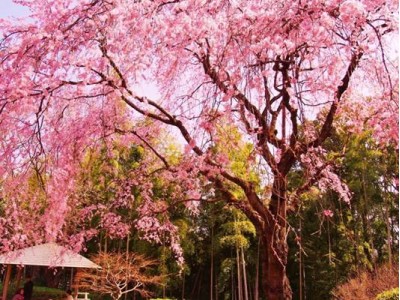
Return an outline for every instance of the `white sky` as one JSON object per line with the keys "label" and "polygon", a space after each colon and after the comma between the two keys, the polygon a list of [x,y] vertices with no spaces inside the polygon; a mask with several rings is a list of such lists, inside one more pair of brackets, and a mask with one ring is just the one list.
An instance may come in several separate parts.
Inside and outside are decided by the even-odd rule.
{"label": "white sky", "polygon": [[12,0],[0,0],[0,18],[11,17],[16,17],[27,16],[29,13],[28,9],[19,5],[15,4]]}

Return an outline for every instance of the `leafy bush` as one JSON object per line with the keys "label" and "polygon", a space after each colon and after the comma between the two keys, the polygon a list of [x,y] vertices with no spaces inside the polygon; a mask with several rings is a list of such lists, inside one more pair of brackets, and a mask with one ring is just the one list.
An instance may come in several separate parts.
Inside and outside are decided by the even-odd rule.
{"label": "leafy bush", "polygon": [[59,289],[44,287],[38,286],[34,286],[33,294],[33,298],[36,299],[54,299],[52,300],[64,299],[65,297],[65,291],[59,290]]}
{"label": "leafy bush", "polygon": [[[65,298],[65,291],[60,290],[58,289],[39,286],[35,285],[33,291],[33,299],[39,300],[42,299],[51,299],[56,300]],[[17,288],[14,283],[10,283],[7,295],[7,299],[11,299],[15,293],[17,289]],[[3,286],[4,285],[0,284],[0,290],[3,290]]]}
{"label": "leafy bush", "polygon": [[392,289],[384,292],[377,295],[376,300],[398,300],[399,298],[399,287]]}
{"label": "leafy bush", "polygon": [[[349,299],[376,299],[377,295],[385,291],[398,287],[399,276],[397,271],[399,267],[395,266],[383,265],[376,268],[373,272],[367,271],[359,272],[356,277],[350,279],[336,288],[333,292],[334,299],[346,300]],[[381,298],[386,300],[393,299],[391,298]],[[394,299],[398,299],[397,295]]]}
{"label": "leafy bush", "polygon": [[78,288],[106,295],[110,295],[113,299],[118,300],[124,295],[131,292],[136,292],[142,297],[148,297],[153,294],[149,289],[149,285],[160,285],[164,277],[151,274],[150,272],[157,265],[156,261],[139,254],[131,252],[128,254],[123,253],[101,252],[92,258],[94,262],[101,266],[101,269],[97,269],[79,270],[75,277],[75,286]]}

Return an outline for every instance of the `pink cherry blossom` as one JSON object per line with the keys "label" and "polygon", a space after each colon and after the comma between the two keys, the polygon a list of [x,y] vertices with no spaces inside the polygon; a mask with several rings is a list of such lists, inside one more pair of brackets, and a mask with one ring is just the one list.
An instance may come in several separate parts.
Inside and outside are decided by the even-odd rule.
{"label": "pink cherry blossom", "polygon": [[[152,194],[152,175],[172,185],[173,204],[186,203],[188,209],[195,211],[194,198],[198,199],[202,182],[210,184],[224,196],[222,200],[240,209],[254,224],[261,236],[267,271],[263,284],[268,298],[291,298],[291,293],[286,276],[287,240],[270,239],[276,236],[287,236],[286,212],[289,199],[287,189],[290,171],[299,166],[305,175],[304,184],[294,194],[299,195],[315,184],[321,191],[334,190],[346,202],[350,202],[351,192],[337,174],[323,147],[339,118],[354,132],[365,125],[372,130],[377,143],[398,146],[398,56],[394,46],[398,40],[398,1],[368,0],[290,1],[276,0],[198,1],[54,0],[18,1],[30,9],[30,18],[24,21],[0,20],[0,136],[0,165],[1,197],[4,201],[4,215],[0,216],[1,251],[22,247],[27,244],[50,240],[68,240],[67,235],[72,235],[72,248],[78,249],[99,230],[107,230],[110,235],[121,238],[132,227],[116,214],[116,209],[128,206],[137,200],[129,195],[129,188],[136,187],[140,197],[135,224],[144,239],[166,243],[173,249],[178,260],[182,261],[177,229],[169,220],[167,199]],[[145,159],[123,180],[119,180],[108,203],[88,208],[79,196],[81,171],[88,153],[105,148],[109,157],[113,156],[112,143],[119,143],[123,146],[140,145],[146,152]],[[244,176],[236,174],[232,167],[234,159],[217,150],[225,140],[219,136],[227,124],[238,131],[242,140],[254,144],[248,169],[260,176],[260,186]],[[171,159],[160,140],[175,136],[183,151]],[[98,228],[86,228],[84,216],[96,215],[102,218]],[[79,232],[65,232],[69,221]],[[225,142],[222,146],[240,150],[240,146]],[[111,166],[106,171],[116,176],[119,170]],[[294,205],[302,198],[293,197]],[[284,291],[282,295],[273,294],[277,290]],[[232,186],[241,192],[232,193]],[[71,215],[82,216],[75,220]]]}
{"label": "pink cherry blossom", "polygon": [[333,211],[332,211],[328,209],[327,210],[323,210],[323,214],[325,217],[332,218],[334,214]]}

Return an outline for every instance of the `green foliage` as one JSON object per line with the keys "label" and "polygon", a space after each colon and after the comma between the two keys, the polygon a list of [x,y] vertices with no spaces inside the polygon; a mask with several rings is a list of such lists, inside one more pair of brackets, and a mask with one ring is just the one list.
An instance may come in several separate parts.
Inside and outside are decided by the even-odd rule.
{"label": "green foliage", "polygon": [[64,299],[66,294],[65,291],[59,290],[60,289],[46,287],[40,286],[34,286],[33,293],[33,299]]}
{"label": "green foliage", "polygon": [[[38,285],[34,284],[33,295],[33,299],[61,299],[65,298],[65,291],[56,288],[52,288]],[[22,286],[15,287],[15,282],[11,282],[8,287],[7,299],[11,299],[18,289],[20,289]],[[0,290],[3,290],[3,283],[0,283]]]}
{"label": "green foliage", "polygon": [[33,297],[35,299],[64,299],[65,297],[65,292],[56,289],[44,288],[37,289],[37,287],[34,288]]}
{"label": "green foliage", "polygon": [[[228,222],[222,225],[222,231],[226,234],[220,238],[219,242],[221,246],[234,247],[248,249],[250,245],[248,238],[246,238],[245,234],[251,235],[255,238],[256,232],[254,225],[250,221],[245,220],[241,221]],[[244,219],[244,216],[241,217]]]}
{"label": "green foliage", "polygon": [[398,300],[399,298],[399,287],[392,289],[381,293],[377,295],[376,300]]}
{"label": "green foliage", "polygon": [[[371,270],[379,263],[388,259],[389,255],[387,242],[388,230],[388,220],[393,234],[392,253],[397,253],[398,243],[395,232],[398,221],[398,210],[397,195],[393,186],[393,180],[397,175],[398,158],[395,149],[376,147],[368,132],[357,135],[340,132],[332,136],[327,145],[329,158],[337,164],[336,170],[349,186],[353,194],[351,205],[339,201],[337,195],[331,192],[325,193],[314,187],[300,197],[301,207],[288,217],[290,226],[289,239],[289,259],[288,272],[295,299],[299,293],[300,251],[301,255],[301,269],[304,274],[303,284],[304,297],[311,299],[328,299],[332,290],[361,268]],[[258,262],[256,230],[251,222],[239,211],[219,200],[224,196],[217,190],[210,190],[205,182],[202,195],[212,201],[208,204],[203,203],[199,215],[188,215],[184,207],[176,206],[167,214],[178,228],[186,263],[183,270],[179,270],[168,245],[153,245],[139,239],[133,230],[130,236],[129,249],[158,258],[160,272],[165,275],[165,293],[159,288],[155,290],[155,297],[165,295],[178,298],[205,299],[210,297],[211,266],[213,266],[213,280],[220,299],[234,299],[237,286],[237,249],[243,250],[247,271],[249,287],[254,287],[256,266]],[[116,183],[139,165],[145,154],[142,148],[120,149],[116,147],[110,161],[105,151],[88,158],[82,182],[88,203],[106,203],[115,193]],[[236,129],[221,129],[218,142],[212,151],[226,156],[228,163],[226,167],[230,172],[259,186],[258,170],[249,169],[248,161],[254,159],[252,146],[242,141]],[[156,177],[153,182],[153,194],[155,202],[159,198],[168,203],[173,203],[173,186]],[[304,183],[304,175],[299,167],[290,173],[288,193]],[[127,242],[120,240],[110,241],[99,235],[99,244],[106,242],[109,248],[124,251]],[[175,164],[181,159],[175,145],[167,145],[166,149]],[[133,206],[132,210],[118,210],[125,220],[132,221],[136,216]],[[244,192],[233,185],[228,188],[240,200],[245,201]],[[131,190],[135,197],[135,205],[139,205],[141,200],[136,190]],[[327,209],[333,211],[333,217],[326,217],[322,212]],[[260,194],[269,192],[267,187]]]}
{"label": "green foliage", "polygon": [[[218,141],[212,150],[213,152],[226,157],[229,159],[229,163],[226,167],[236,176],[246,180],[254,184],[254,186],[259,187],[260,185],[260,178],[257,173],[258,171],[249,167],[253,164],[248,161],[254,161],[254,145],[251,143],[247,143],[242,140],[242,135],[236,127],[224,124],[224,125],[218,128]],[[237,199],[244,199],[244,194],[242,189],[233,184],[226,183],[229,187],[230,190]]]}
{"label": "green foliage", "polygon": [[[377,264],[387,261],[389,257],[388,244],[388,230],[393,231],[389,234],[392,238],[391,253],[397,253],[398,243],[396,228],[398,221],[398,194],[393,186],[393,180],[398,177],[398,159],[396,151],[376,145],[367,131],[357,135],[341,132],[332,136],[327,145],[328,155],[337,165],[336,171],[348,185],[352,193],[352,197],[350,205],[339,200],[336,194],[331,192],[321,193],[316,187],[301,196],[302,207],[295,214],[289,217],[289,222],[294,229],[289,236],[289,264],[288,268],[290,281],[295,295],[299,293],[299,284],[300,253],[299,240],[302,250],[302,270],[304,274],[303,290],[307,298],[314,299],[328,299],[331,290],[336,286],[361,269],[372,270]],[[298,186],[302,184],[302,174],[297,169],[290,174],[292,185]],[[333,211],[333,217],[324,216],[323,211],[327,209]]]}

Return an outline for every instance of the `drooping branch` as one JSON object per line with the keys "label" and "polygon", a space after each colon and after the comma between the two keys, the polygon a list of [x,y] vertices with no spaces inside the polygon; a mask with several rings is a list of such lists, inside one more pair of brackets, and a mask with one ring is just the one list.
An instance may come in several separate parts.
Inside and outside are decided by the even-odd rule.
{"label": "drooping branch", "polygon": [[358,66],[363,53],[362,51],[357,51],[353,53],[348,67],[346,73],[343,78],[340,85],[337,88],[335,95],[335,99],[332,103],[323,125],[316,139],[305,147],[307,148],[320,146],[330,135],[331,133],[333,121],[340,101],[343,95],[346,91],[348,89],[351,77]]}
{"label": "drooping branch", "polygon": [[[226,71],[225,74],[228,79],[228,84],[224,83],[220,78],[215,68],[212,67],[208,53],[207,55],[197,56],[200,62],[202,63],[204,71],[212,80],[222,93],[226,95],[232,94],[233,97],[239,101],[240,113],[247,130],[250,132],[252,131],[250,124],[245,117],[244,108],[254,116],[260,128],[256,128],[258,141],[258,147],[262,149],[261,151],[264,158],[272,169],[276,169],[276,161],[267,144],[267,142],[279,148],[282,144],[282,140],[278,139],[276,135],[271,130],[272,126],[268,126],[267,121],[265,117],[238,88],[235,84],[230,83],[230,76]],[[278,112],[270,123],[275,124]]]}
{"label": "drooping branch", "polygon": [[[193,139],[188,131],[182,122],[174,116],[169,113],[163,108],[153,101],[149,99],[145,99],[134,94],[128,87],[126,81],[117,65],[107,53],[106,47],[102,47],[102,51],[109,61],[121,81],[121,87],[128,92],[130,96],[142,103],[145,103],[156,108],[165,118],[163,118],[156,114],[144,110],[140,108],[133,102],[122,94],[122,100],[132,108],[143,115],[148,116],[163,123],[177,127],[188,144],[192,146],[192,150],[199,156],[203,156],[204,152],[196,145],[193,145]],[[247,212],[248,217],[255,220],[254,212],[257,212],[257,215],[261,216],[261,220],[265,220],[270,219],[272,225],[272,218],[267,214],[266,210],[261,201],[255,192],[254,187],[250,187],[248,182],[230,174],[226,171],[221,171],[220,173],[223,177],[239,186],[244,190],[249,202],[245,201],[245,202],[238,201],[224,186],[221,180],[213,176],[209,176],[207,171],[202,171],[201,173],[217,185],[220,190],[227,196],[230,202],[236,205],[240,205],[242,210]],[[243,94],[239,94],[239,99],[241,99],[241,103],[247,103],[247,107],[252,107],[253,112],[260,117],[260,115],[258,111]],[[271,165],[275,166],[275,161],[266,144],[263,148],[263,153],[268,157],[268,161],[270,161]],[[206,158],[205,162],[213,167],[218,167],[218,164],[210,158]],[[162,156],[155,152],[157,156],[161,159],[166,166],[170,166]],[[117,89],[120,88],[112,82],[108,83]],[[220,82],[221,87],[225,88],[222,82]],[[216,76],[214,80],[219,80]],[[103,73],[101,76],[106,77]],[[153,149],[149,144],[151,150]]]}
{"label": "drooping branch", "polygon": [[[135,130],[132,129],[128,132],[139,138],[146,146],[148,148],[160,159],[165,166],[166,170],[170,168],[170,165],[164,156],[159,153],[147,140],[138,134]],[[122,134],[126,134],[127,132],[118,128],[115,128],[115,131],[118,133]]]}

